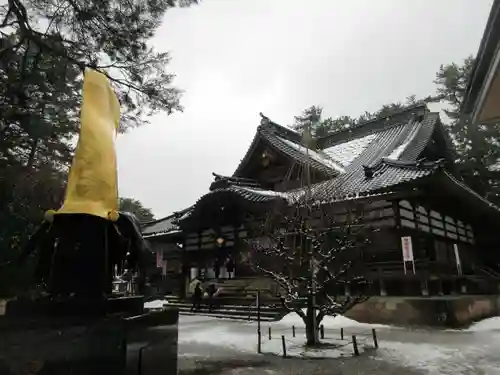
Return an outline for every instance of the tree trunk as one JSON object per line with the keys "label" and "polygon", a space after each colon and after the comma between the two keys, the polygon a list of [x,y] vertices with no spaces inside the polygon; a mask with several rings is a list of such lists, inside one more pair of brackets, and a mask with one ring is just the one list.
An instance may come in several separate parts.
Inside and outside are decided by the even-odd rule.
{"label": "tree trunk", "polygon": [[39,138],[35,138],[33,141],[29,155],[26,166],[27,168],[31,168],[33,166],[35,159],[37,149],[38,145]]}
{"label": "tree trunk", "polygon": [[311,303],[308,303],[308,305],[306,313],[306,317],[304,321],[306,328],[306,346],[314,346],[319,344],[318,334],[318,325],[314,323],[314,319],[313,318],[316,312]]}

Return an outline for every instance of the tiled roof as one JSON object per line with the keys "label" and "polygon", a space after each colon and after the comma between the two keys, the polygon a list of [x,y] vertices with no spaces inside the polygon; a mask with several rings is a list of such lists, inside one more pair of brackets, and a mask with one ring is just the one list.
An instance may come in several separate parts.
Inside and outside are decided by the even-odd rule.
{"label": "tiled roof", "polygon": [[310,167],[318,171],[323,173],[327,176],[334,176],[339,174],[343,169],[341,165],[322,152],[308,149],[300,144],[300,142],[295,142],[294,140],[288,139],[277,134],[273,128],[262,126],[258,131],[262,138],[275,149],[291,158],[297,162],[304,165],[309,164]]}
{"label": "tiled roof", "polygon": [[[429,113],[424,105],[419,105],[389,117],[368,122],[333,134],[318,141],[321,150],[308,150],[299,144],[299,137],[297,133],[285,134],[279,125],[269,122],[259,127],[258,133],[276,148],[298,161],[309,162],[312,167],[325,171],[330,175],[329,179],[311,186],[311,191],[316,199],[321,200],[337,199],[358,194],[365,194],[378,191],[428,176],[434,172],[439,163],[419,163],[418,159],[430,140],[439,118],[438,113]],[[279,197],[292,200],[303,195],[303,188],[286,193],[278,193],[256,189],[250,193],[235,187],[224,190],[234,192],[249,200],[257,202]],[[222,189],[213,192],[222,193]]]}
{"label": "tiled roof", "polygon": [[166,217],[144,224],[141,231],[144,238],[160,235],[164,235],[175,232],[179,230],[178,222],[181,217],[188,212],[190,208],[175,213]]}
{"label": "tiled roof", "polygon": [[[338,132],[320,141],[323,150],[308,150],[300,144],[300,135],[269,121],[260,126],[250,149],[247,153],[246,159],[258,141],[263,139],[276,149],[284,153],[296,161],[304,163],[309,162],[311,167],[324,172],[330,179],[311,186],[313,197],[318,200],[337,200],[355,194],[367,194],[427,176],[432,173],[437,165],[417,163],[417,159],[429,141],[438,120],[438,114],[426,112],[425,106],[420,106],[388,118],[381,119]],[[288,192],[279,192],[261,189],[256,187],[237,182],[242,178],[237,178],[232,185],[232,179],[225,178],[225,186],[215,188],[200,198],[197,203],[214,194],[236,194],[246,200],[255,203],[267,202],[278,199],[292,201],[304,196],[305,189],[298,189]],[[224,179],[219,175],[219,180]]]}
{"label": "tiled roof", "polygon": [[[430,176],[438,173],[448,181],[475,196],[475,193],[444,170],[442,160],[428,161],[419,160],[420,156],[431,140],[435,129],[440,126],[438,113],[428,113],[426,106],[419,106],[389,117],[376,120],[335,133],[318,141],[321,150],[308,150],[301,146],[299,134],[273,123],[268,122],[260,126],[249,150],[234,175],[237,176],[261,139],[299,163],[310,163],[311,167],[324,172],[330,179],[311,185],[310,190],[313,199],[318,202],[338,201],[355,197],[377,195],[393,191],[405,184],[418,182]],[[305,196],[304,188],[285,192],[260,189],[254,181],[238,177],[229,177],[216,176],[216,180],[225,182],[221,185],[213,185],[211,191],[200,198],[195,205],[175,217],[171,216],[161,220],[145,228],[145,233],[161,231],[175,230],[177,221],[186,218],[206,199],[214,195],[234,194],[252,203],[264,203],[276,200],[295,201]],[[490,202],[478,197],[488,204]]]}
{"label": "tiled roof", "polygon": [[[255,203],[262,203],[271,201],[277,199],[277,198],[286,199],[290,196],[288,193],[262,189],[258,188],[241,186],[230,186],[225,188],[215,189],[206,194],[199,199],[197,203],[203,199],[212,195],[219,194],[228,194],[226,193],[236,194],[248,201]],[[194,207],[192,208],[196,207],[196,203]]]}
{"label": "tiled roof", "polygon": [[[312,186],[313,196],[319,200],[327,200],[350,195],[377,191],[398,185],[430,175],[435,169],[438,163],[418,163],[418,158],[428,143],[439,118],[437,113],[428,113],[423,116],[418,111],[414,113],[404,113],[400,116],[391,119],[389,124],[384,127],[378,123],[375,131],[369,126],[355,129],[356,138],[332,145],[328,145],[325,151],[334,149],[338,158],[342,155],[340,151],[344,149],[346,156],[343,160],[346,166],[346,172],[332,179]],[[347,143],[353,146],[345,147]]]}
{"label": "tiled roof", "polygon": [[344,174],[334,179],[317,184],[312,186],[311,193],[314,200],[324,202],[333,201],[359,194],[363,195],[371,193],[378,193],[384,190],[389,190],[406,183],[413,182],[427,176],[431,175],[439,167],[439,163],[417,166],[417,164],[403,163],[399,164],[383,159],[377,166],[371,169],[372,177],[367,177],[365,173],[365,169],[361,168],[354,173],[349,175]]}
{"label": "tiled roof", "polygon": [[[347,172],[355,166],[366,149],[374,149],[379,152],[384,152],[379,145],[380,140],[386,141],[387,131],[397,128],[403,132],[394,142],[398,141],[399,150],[398,159],[401,154],[404,160],[413,160],[415,156],[421,152],[426,145],[434,128],[434,124],[438,118],[438,114],[429,114],[425,105],[419,105],[388,117],[374,120],[337,132],[318,140],[318,150],[308,149],[301,144],[301,135],[296,132],[275,123],[265,118],[258,129],[251,146],[233,175],[238,177],[242,169],[246,164],[260,142],[264,142],[272,148],[290,158],[296,162],[304,165],[308,164],[312,169],[321,172],[327,178],[331,178]],[[392,147],[393,143],[385,146]],[[408,125],[405,129],[403,125]],[[390,151],[395,151],[395,147]]]}
{"label": "tiled roof", "polygon": [[270,121],[266,118],[258,128],[255,136],[249,149],[237,168],[233,176],[238,177],[259,144],[263,142],[273,149],[300,164],[304,165],[308,164],[312,169],[320,172],[327,177],[333,177],[342,171],[342,166],[323,152],[316,150],[309,150],[301,144],[301,136],[299,133]]}
{"label": "tiled roof", "polygon": [[258,188],[261,186],[256,180],[245,178],[224,176],[212,173],[214,180],[210,186],[209,190],[212,191],[214,190],[231,186],[242,186]]}

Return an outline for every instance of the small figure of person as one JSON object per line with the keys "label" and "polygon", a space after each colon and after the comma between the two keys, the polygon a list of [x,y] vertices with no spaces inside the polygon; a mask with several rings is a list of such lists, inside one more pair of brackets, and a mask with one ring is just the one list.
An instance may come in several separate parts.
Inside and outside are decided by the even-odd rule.
{"label": "small figure of person", "polygon": [[228,276],[229,281],[233,276],[234,268],[235,268],[233,259],[230,257],[229,256],[226,262],[226,268],[228,275]]}
{"label": "small figure of person", "polygon": [[216,262],[213,267],[214,275],[214,276],[216,280],[219,280],[220,272],[220,267],[218,262]]}
{"label": "small figure of person", "polygon": [[206,289],[208,302],[208,308],[209,312],[211,312],[213,308],[214,302],[214,295],[216,292],[216,288],[214,284],[210,284]]}
{"label": "small figure of person", "polygon": [[193,297],[193,303],[191,309],[191,311],[196,311],[200,309],[201,302],[203,293],[201,286],[201,283],[197,283],[194,288],[193,294],[192,299]]}

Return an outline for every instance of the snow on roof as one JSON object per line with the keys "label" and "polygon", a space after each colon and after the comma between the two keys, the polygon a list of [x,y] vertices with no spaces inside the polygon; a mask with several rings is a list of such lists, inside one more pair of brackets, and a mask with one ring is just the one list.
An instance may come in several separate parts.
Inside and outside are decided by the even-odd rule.
{"label": "snow on roof", "polygon": [[391,152],[386,158],[392,160],[399,160],[400,157],[405,150],[418,133],[422,125],[420,122],[417,126],[413,126],[413,127],[402,143]]}
{"label": "snow on roof", "polygon": [[319,151],[315,151],[307,148],[303,146],[281,137],[278,137],[281,141],[294,148],[305,155],[308,153],[311,158],[327,166],[332,169],[337,171],[341,173],[345,172],[345,171],[342,165],[334,160],[328,155],[323,152]]}
{"label": "snow on roof", "polygon": [[364,151],[376,137],[378,133],[373,133],[375,134],[371,134],[332,146],[324,149],[323,152],[331,158],[337,161],[344,167],[346,167]]}
{"label": "snow on roof", "polygon": [[240,190],[244,190],[248,192],[260,195],[267,196],[279,197],[287,199],[289,195],[285,192],[281,192],[270,190],[256,189],[245,187],[241,187],[241,186],[237,188]]}

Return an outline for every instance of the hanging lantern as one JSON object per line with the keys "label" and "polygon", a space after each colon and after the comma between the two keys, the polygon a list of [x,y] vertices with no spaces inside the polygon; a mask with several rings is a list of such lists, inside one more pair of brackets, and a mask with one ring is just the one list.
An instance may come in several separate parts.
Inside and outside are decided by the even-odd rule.
{"label": "hanging lantern", "polygon": [[220,247],[224,244],[225,241],[224,238],[220,237],[219,236],[216,240],[216,244]]}

